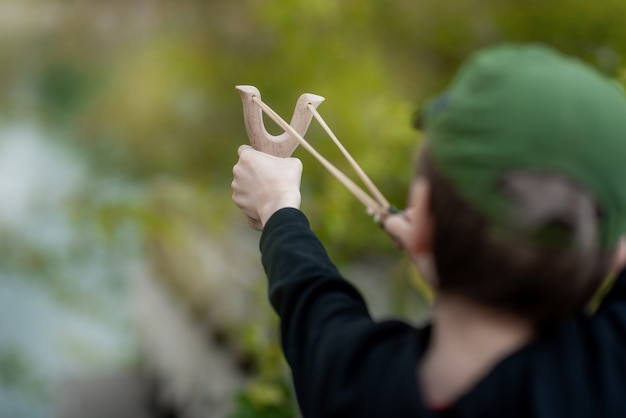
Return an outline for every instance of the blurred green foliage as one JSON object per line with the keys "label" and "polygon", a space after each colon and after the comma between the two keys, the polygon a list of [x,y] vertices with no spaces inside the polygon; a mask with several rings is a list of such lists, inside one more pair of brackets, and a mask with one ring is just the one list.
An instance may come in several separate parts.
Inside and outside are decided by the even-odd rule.
{"label": "blurred green foliage", "polygon": [[[626,54],[626,3],[622,0],[587,1],[573,0],[435,0],[428,1],[392,0],[381,1],[289,0],[282,1],[160,0],[63,1],[23,0],[0,4],[0,110],[5,120],[35,119],[39,125],[60,133],[88,156],[95,171],[123,178],[144,188],[141,201],[109,203],[99,201],[97,191],[76,204],[75,210],[98,211],[105,231],[114,236],[117,224],[136,223],[148,244],[165,238],[176,241],[177,222],[219,236],[228,233],[232,221],[246,222],[230,202],[231,167],[235,163],[237,146],[247,142],[236,84],[251,84],[259,87],[265,101],[288,120],[298,95],[307,91],[327,97],[319,110],[333,130],[393,204],[402,208],[412,172],[411,160],[420,135],[410,129],[410,117],[423,100],[443,89],[460,63],[477,48],[501,42],[544,42],[584,59],[606,73],[626,81],[623,65]],[[359,203],[301,149],[294,154],[304,161],[303,208],[335,259],[342,263],[396,250],[368,219]],[[276,399],[282,406],[282,376],[261,370],[258,385],[241,396],[238,417],[254,416],[254,405],[263,410],[263,399]],[[306,137],[344,171],[349,168],[315,122]],[[243,335],[240,339],[263,360],[275,355],[275,345],[259,345]],[[39,265],[46,256],[36,251],[22,254],[20,263]],[[279,133],[270,121],[267,129]]]}
{"label": "blurred green foliage", "polygon": [[290,396],[290,389],[284,380],[276,384],[264,385],[257,384],[252,390],[244,392],[237,396],[235,404],[235,410],[229,418],[293,418],[295,416],[294,406]]}
{"label": "blurred green foliage", "polygon": [[[617,75],[626,50],[626,30],[619,20],[626,12],[626,3],[619,0],[601,2],[517,0],[360,1],[302,0],[271,2],[244,0],[236,2],[183,0],[175,3],[162,1],[44,2],[10,2],[6,9],[24,22],[3,29],[14,41],[2,40],[0,85],[8,94],[3,101],[4,115],[34,114],[49,126],[68,130],[94,158],[95,165],[147,181],[166,175],[183,182],[210,187],[212,200],[229,200],[230,169],[236,159],[236,147],[246,141],[239,98],[233,87],[239,83],[259,86],[266,102],[287,118],[298,96],[307,91],[327,97],[320,110],[339,137],[394,204],[402,206],[410,175],[410,156],[419,137],[409,129],[409,118],[420,102],[443,87],[459,64],[476,48],[503,41],[543,41],[585,59],[611,75]],[[364,213],[360,205],[301,150],[295,153],[305,161],[304,208],[333,252],[347,259],[390,249],[386,239],[363,217],[349,217],[351,213]],[[309,139],[342,168],[347,168],[320,129],[312,128]]]}

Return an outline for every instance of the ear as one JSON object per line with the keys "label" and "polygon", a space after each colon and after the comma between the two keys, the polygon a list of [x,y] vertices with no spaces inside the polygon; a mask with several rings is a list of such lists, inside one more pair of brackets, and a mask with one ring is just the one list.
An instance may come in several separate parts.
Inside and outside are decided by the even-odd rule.
{"label": "ear", "polygon": [[410,195],[409,206],[412,210],[406,215],[411,218],[410,223],[413,227],[407,247],[407,251],[414,262],[423,279],[432,287],[436,288],[438,284],[438,277],[435,266],[432,251],[433,234],[435,226],[430,208],[431,190],[430,184],[424,179],[419,178],[412,184]]}
{"label": "ear", "polygon": [[430,210],[430,185],[427,180],[418,177],[413,183],[410,190],[408,206],[411,210],[407,212],[412,229],[407,248],[411,255],[417,257],[431,252],[432,247],[433,223],[432,216]]}

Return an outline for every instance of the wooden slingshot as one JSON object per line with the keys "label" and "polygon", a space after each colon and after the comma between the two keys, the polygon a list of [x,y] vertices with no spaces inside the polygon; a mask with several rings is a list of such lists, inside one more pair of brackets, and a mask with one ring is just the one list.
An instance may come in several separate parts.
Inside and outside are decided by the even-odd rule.
{"label": "wooden slingshot", "polygon": [[[290,157],[299,144],[315,158],[366,207],[369,215],[373,216],[376,222],[383,222],[387,215],[395,211],[379,190],[356,162],[337,138],[316,109],[324,99],[320,96],[306,93],[301,95],[296,104],[290,125],[261,100],[261,94],[255,86],[242,85],[235,87],[242,97],[245,124],[250,143],[254,149],[279,157]],[[316,119],[340,150],[372,195],[371,197],[342,172],[326,159],[303,138],[313,116]],[[278,136],[269,134],[265,128],[263,120],[263,111],[286,132]],[[250,226],[260,231],[263,227],[258,220],[248,218]]]}

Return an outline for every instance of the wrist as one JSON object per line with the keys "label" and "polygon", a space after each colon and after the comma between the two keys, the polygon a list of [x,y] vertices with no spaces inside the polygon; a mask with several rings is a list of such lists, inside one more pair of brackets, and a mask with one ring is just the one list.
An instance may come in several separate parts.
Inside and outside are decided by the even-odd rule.
{"label": "wrist", "polygon": [[286,208],[293,208],[298,209],[300,208],[301,198],[300,193],[288,196],[281,200],[276,202],[272,202],[267,204],[262,208],[258,212],[260,220],[263,226],[264,226],[272,215],[281,209]]}

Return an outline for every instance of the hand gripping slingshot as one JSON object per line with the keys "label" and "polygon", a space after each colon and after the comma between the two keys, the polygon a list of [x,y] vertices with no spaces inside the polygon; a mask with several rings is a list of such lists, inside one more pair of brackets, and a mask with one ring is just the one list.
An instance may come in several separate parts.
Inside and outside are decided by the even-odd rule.
{"label": "hand gripping slingshot", "polygon": [[[255,86],[242,85],[235,87],[242,97],[245,125],[251,146],[256,150],[279,157],[290,157],[299,144],[310,153],[316,159],[365,206],[369,215],[373,216],[376,223],[382,223],[389,214],[397,212],[391,205],[337,138],[316,109],[325,99],[321,96],[305,93],[298,98],[290,125],[280,117],[277,113],[261,100],[261,94]],[[348,161],[371,194],[367,193],[325,158],[303,137],[313,117],[317,120]],[[286,132],[277,136],[268,133],[263,123],[263,111]],[[261,230],[262,226],[258,220],[248,218],[249,225],[256,230]]]}

